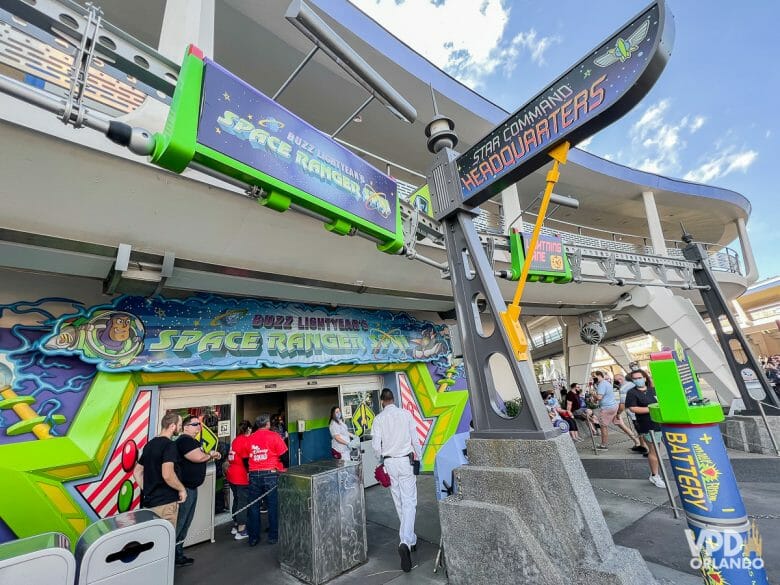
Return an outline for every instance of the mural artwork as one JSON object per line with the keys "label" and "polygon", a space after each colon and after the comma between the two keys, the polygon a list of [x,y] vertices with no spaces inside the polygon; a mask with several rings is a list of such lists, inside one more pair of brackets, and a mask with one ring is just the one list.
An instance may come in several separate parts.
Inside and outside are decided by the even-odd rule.
{"label": "mural artwork", "polygon": [[76,300],[56,297],[0,305],[0,493],[13,493],[15,498],[0,500],[0,542],[48,531],[64,532],[73,542],[91,522],[139,506],[140,493],[131,472],[146,442],[154,435],[153,420],[159,384],[198,383],[373,374],[396,375],[403,405],[416,417],[423,453],[423,470],[431,471],[437,449],[453,434],[468,428],[469,416],[463,367],[451,365],[446,327],[397,313],[351,309],[332,310],[325,307],[204,295],[180,299],[120,297],[102,306],[88,306]]}

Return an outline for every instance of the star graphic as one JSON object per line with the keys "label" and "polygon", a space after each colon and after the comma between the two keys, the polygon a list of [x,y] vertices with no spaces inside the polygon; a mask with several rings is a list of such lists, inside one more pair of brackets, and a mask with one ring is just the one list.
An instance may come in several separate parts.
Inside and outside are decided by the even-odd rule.
{"label": "star graphic", "polygon": [[252,114],[248,114],[247,117],[248,120],[252,120],[253,119],[253,115]]}
{"label": "star graphic", "polygon": [[710,441],[712,441],[713,438],[705,433],[701,437],[701,441],[708,445]]}
{"label": "star graphic", "polygon": [[588,69],[583,72],[583,77],[586,78],[590,76],[592,72],[591,69]]}
{"label": "star graphic", "polygon": [[215,131],[217,134],[221,134],[222,132],[220,128],[216,126]]}
{"label": "star graphic", "polygon": [[[111,454],[113,441],[121,430],[124,415],[135,396],[137,387],[131,374],[109,374],[98,372],[82,404],[83,409],[74,419],[66,436],[5,446],[0,465],[0,494],[15,494],[20,505],[3,507],[3,519],[19,537],[50,531],[62,532],[74,542],[92,520],[63,485],[69,481],[99,475],[105,461]],[[58,512],[33,515],[28,512],[33,509],[42,511],[53,510]],[[93,392],[96,387],[100,392]]]}
{"label": "star graphic", "polygon": [[223,94],[223,98],[227,101],[230,101],[230,96],[226,90]]}

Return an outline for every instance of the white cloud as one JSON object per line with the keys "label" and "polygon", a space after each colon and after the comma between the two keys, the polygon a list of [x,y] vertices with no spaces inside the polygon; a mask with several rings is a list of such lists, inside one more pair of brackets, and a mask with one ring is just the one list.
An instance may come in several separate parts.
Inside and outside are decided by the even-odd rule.
{"label": "white cloud", "polygon": [[687,116],[681,119],[678,123],[668,122],[665,117],[670,106],[670,99],[665,99],[648,107],[637,122],[632,125],[629,132],[634,150],[637,154],[636,159],[632,161],[631,165],[642,170],[658,174],[664,174],[679,168],[679,150],[685,147],[685,143],[680,136],[681,131],[690,127]]}
{"label": "white cloud", "polygon": [[707,120],[703,115],[687,115],[677,120],[670,119],[671,100],[667,98],[649,105],[641,114],[639,118],[629,129],[630,146],[626,161],[628,165],[641,170],[657,174],[675,174],[681,171],[680,155],[687,148],[689,136],[700,130]]}
{"label": "white cloud", "polygon": [[756,159],[759,153],[754,150],[743,150],[735,153],[733,148],[729,148],[713,155],[698,167],[685,174],[684,179],[696,182],[704,183],[708,183],[737,171],[746,172]]}
{"label": "white cloud", "polygon": [[706,118],[702,116],[696,116],[692,122],[688,126],[691,133],[694,133],[700,129],[704,125]]}
{"label": "white cloud", "polygon": [[587,150],[587,148],[591,143],[594,137],[592,134],[591,136],[584,140],[578,143],[577,144],[577,148],[584,149],[582,150]]}
{"label": "white cloud", "polygon": [[478,88],[485,78],[496,72],[508,75],[514,70],[521,55],[527,54],[531,61],[540,66],[544,64],[545,52],[561,39],[554,36],[542,36],[534,29],[518,33],[512,39],[504,38],[510,12],[505,0],[485,0],[481,2],[470,0],[409,1],[387,0],[351,0],[351,2],[416,51],[463,83],[473,88]]}

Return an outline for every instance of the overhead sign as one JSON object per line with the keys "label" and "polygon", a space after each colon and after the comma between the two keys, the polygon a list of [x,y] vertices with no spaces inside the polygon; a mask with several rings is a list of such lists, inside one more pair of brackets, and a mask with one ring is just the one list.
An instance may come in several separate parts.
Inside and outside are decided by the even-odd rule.
{"label": "overhead sign", "polygon": [[[539,234],[528,275],[528,282],[545,282],[566,283],[572,280],[571,268],[566,253],[565,247],[561,237],[557,235]],[[521,275],[525,258],[528,253],[528,244],[531,238],[531,234],[519,232],[513,229],[510,235],[510,248],[512,267],[511,280],[518,280]]]}
{"label": "overhead sign", "polygon": [[633,20],[527,103],[457,159],[463,202],[473,206],[478,205],[548,162],[546,154],[552,147],[565,141],[575,145],[618,119],[634,107],[647,93],[661,74],[671,52],[673,37],[673,22],[663,0],[658,0]]}
{"label": "overhead sign", "polygon": [[191,46],[184,62],[164,134],[158,135],[156,149],[151,161],[178,172],[193,162],[264,190],[262,203],[278,211],[284,211],[294,204],[332,220],[325,228],[342,235],[358,230],[379,240],[383,251],[396,252],[403,244],[403,239],[396,181],[374,167],[262,93],[203,55]]}
{"label": "overhead sign", "polygon": [[65,316],[56,323],[51,333],[40,341],[41,352],[51,355],[75,355],[105,371],[188,371],[192,372],[267,367],[315,367],[347,363],[359,364],[374,363],[431,362],[446,359],[449,349],[444,326],[417,320],[406,314],[346,308],[335,310],[319,306],[202,295],[181,300],[124,296],[107,305],[81,309],[78,314]]}

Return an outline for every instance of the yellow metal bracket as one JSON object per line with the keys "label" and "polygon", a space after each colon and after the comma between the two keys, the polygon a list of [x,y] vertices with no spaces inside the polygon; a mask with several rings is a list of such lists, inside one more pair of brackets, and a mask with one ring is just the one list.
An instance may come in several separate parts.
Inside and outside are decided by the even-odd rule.
{"label": "yellow metal bracket", "polygon": [[528,359],[527,351],[528,343],[519,321],[521,310],[520,302],[537,245],[538,238],[543,224],[553,189],[560,177],[559,164],[566,164],[570,142],[565,142],[548,151],[548,155],[553,159],[553,165],[546,177],[546,185],[537,219],[530,241],[527,246],[527,251],[521,273],[512,303],[508,306],[506,311],[499,315],[517,360],[523,361]]}

